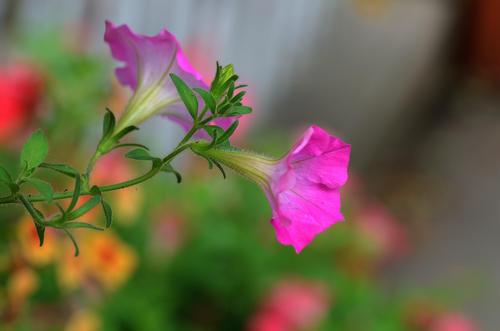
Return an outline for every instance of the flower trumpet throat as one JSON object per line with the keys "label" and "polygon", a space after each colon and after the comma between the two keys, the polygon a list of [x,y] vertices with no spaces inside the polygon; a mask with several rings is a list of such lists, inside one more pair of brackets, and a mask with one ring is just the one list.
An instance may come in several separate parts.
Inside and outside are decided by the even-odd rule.
{"label": "flower trumpet throat", "polygon": [[279,160],[272,159],[249,151],[246,151],[231,147],[232,148],[213,148],[206,151],[194,151],[197,153],[214,160],[224,165],[250,180],[256,183],[264,189],[269,188],[269,185],[272,174],[275,172],[275,168],[278,164]]}
{"label": "flower trumpet throat", "polygon": [[311,126],[288,154],[277,160],[270,159],[250,152],[233,149],[224,149],[218,148],[195,152],[225,165],[258,184],[264,191],[274,212],[271,223],[275,229],[277,240],[284,245],[292,245],[298,253],[314,239],[319,234],[335,223],[344,219],[340,209],[340,188],[346,183],[348,176],[347,172],[350,154],[350,146],[317,126]]}

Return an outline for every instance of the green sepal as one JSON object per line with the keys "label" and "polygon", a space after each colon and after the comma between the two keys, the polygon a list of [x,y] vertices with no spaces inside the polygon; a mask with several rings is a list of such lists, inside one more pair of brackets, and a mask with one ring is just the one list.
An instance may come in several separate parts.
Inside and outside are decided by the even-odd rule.
{"label": "green sepal", "polygon": [[181,99],[185,105],[192,118],[196,121],[198,110],[198,101],[196,97],[190,87],[179,77],[172,73],[170,75],[171,79],[174,84]]}
{"label": "green sepal", "polygon": [[35,178],[27,178],[24,180],[34,186],[37,191],[46,199],[48,203],[51,203],[53,198],[53,189],[50,183],[46,182],[46,181]]}
{"label": "green sepal", "polygon": [[70,177],[74,178],[78,175],[78,171],[70,166],[63,164],[59,164],[45,163],[45,162],[40,164],[40,167],[43,168],[49,169],[63,174]]}
{"label": "green sepal", "polygon": [[171,164],[165,164],[161,167],[160,171],[168,173],[173,173],[176,177],[177,183],[181,183],[182,181],[182,177],[180,173],[173,168]]}
{"label": "green sepal", "polygon": [[104,116],[103,123],[103,128],[101,142],[105,141],[106,140],[113,134],[116,122],[116,119],[112,111],[108,108],[106,108],[106,112]]}
{"label": "green sepal", "polygon": [[216,166],[220,171],[224,179],[226,179],[226,174],[221,164],[217,161],[213,159],[210,160],[216,165]]}
{"label": "green sepal", "polygon": [[116,143],[117,142],[126,135],[133,131],[139,130],[139,128],[135,126],[128,126],[119,132],[115,135],[114,135],[113,139]]}

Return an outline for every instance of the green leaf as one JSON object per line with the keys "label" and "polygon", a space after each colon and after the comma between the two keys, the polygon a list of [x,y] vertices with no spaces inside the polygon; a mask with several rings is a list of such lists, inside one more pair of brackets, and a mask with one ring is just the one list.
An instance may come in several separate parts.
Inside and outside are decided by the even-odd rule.
{"label": "green leaf", "polygon": [[248,114],[252,112],[252,108],[247,106],[238,106],[238,105],[230,108],[227,113],[225,113],[221,116],[228,117],[242,115]]}
{"label": "green leaf", "polygon": [[79,254],[79,248],[77,242],[74,237],[69,230],[65,229],[62,230],[68,235],[68,236],[72,242],[75,250],[75,252],[74,256],[77,257]]}
{"label": "green leaf", "polygon": [[238,125],[239,125],[239,121],[234,121],[228,129],[222,134],[218,140],[218,143],[221,143],[227,141],[232,135],[235,131]]}
{"label": "green leaf", "polygon": [[33,185],[40,194],[46,199],[48,203],[51,203],[53,198],[53,189],[50,183],[47,182],[39,179],[33,178],[26,178],[26,182],[27,182]]}
{"label": "green leaf", "polygon": [[149,148],[144,145],[136,143],[126,143],[122,144],[119,144],[113,147],[113,149],[121,148],[134,147],[140,148],[142,149],[146,149],[144,150],[149,151]]}
{"label": "green leaf", "polygon": [[224,133],[224,129],[221,128],[221,127],[214,125],[206,125],[203,127],[208,134],[213,138],[222,136]]}
{"label": "green leaf", "polygon": [[7,184],[12,183],[12,178],[6,169],[1,166],[0,167],[0,182],[3,182]]}
{"label": "green leaf", "polygon": [[24,145],[21,154],[21,166],[27,168],[25,169],[29,171],[39,166],[45,159],[48,153],[48,144],[46,138],[41,130],[36,130]]}
{"label": "green leaf", "polygon": [[172,167],[171,164],[164,164],[160,170],[160,171],[168,173],[172,173],[176,176],[177,182],[177,183],[181,183],[182,182],[182,178],[181,174]]}
{"label": "green leaf", "polygon": [[102,137],[101,141],[105,140],[106,139],[112,135],[115,128],[116,120],[115,116],[112,111],[107,108],[106,109],[106,114],[104,114],[104,119],[102,125]]}
{"label": "green leaf", "polygon": [[92,224],[83,222],[79,222],[73,221],[74,222],[69,222],[65,223],[63,227],[67,229],[75,229],[82,228],[100,231],[104,231],[104,229],[96,226]]}
{"label": "green leaf", "polygon": [[66,210],[67,213],[71,212],[73,210],[77,203],[80,195],[81,185],[81,178],[79,174],[77,174],[75,178],[75,185],[73,195],[70,203],[67,209]]}
{"label": "green leaf", "polygon": [[211,93],[203,89],[199,88],[194,88],[193,90],[197,92],[202,98],[204,101],[206,106],[210,109],[212,113],[214,113],[216,108],[216,102],[214,98]]}
{"label": "green leaf", "polygon": [[196,97],[191,89],[184,81],[175,74],[171,73],[170,76],[174,84],[181,99],[185,105],[193,119],[197,119],[198,107],[198,101]]}
{"label": "green leaf", "polygon": [[67,219],[70,220],[76,219],[84,215],[94,208],[95,206],[101,202],[101,196],[99,195],[94,195],[94,196],[77,209],[71,212],[67,215]]}
{"label": "green leaf", "polygon": [[102,206],[106,221],[106,228],[107,228],[111,227],[113,219],[113,215],[111,206],[108,203],[102,199],[101,202]]}
{"label": "green leaf", "polygon": [[246,94],[246,91],[242,91],[240,92],[233,97],[230,101],[230,102],[234,104],[235,103],[240,102]]}
{"label": "green leaf", "polygon": [[44,242],[45,226],[40,225],[36,223],[34,224],[36,229],[39,240],[39,246],[42,247]]}
{"label": "green leaf", "polygon": [[6,185],[9,189],[12,195],[18,192],[19,191],[19,187],[12,179],[12,178],[5,168],[4,169],[1,165],[0,168],[0,184],[2,183]]}
{"label": "green leaf", "polygon": [[126,157],[131,159],[140,160],[155,160],[159,158],[155,157],[154,157],[149,154],[149,152],[143,149],[137,148],[125,154]]}
{"label": "green leaf", "polygon": [[63,164],[59,164],[45,163],[45,162],[40,164],[40,167],[52,170],[61,173],[70,177],[74,178],[78,175],[78,171],[75,169],[67,165]]}

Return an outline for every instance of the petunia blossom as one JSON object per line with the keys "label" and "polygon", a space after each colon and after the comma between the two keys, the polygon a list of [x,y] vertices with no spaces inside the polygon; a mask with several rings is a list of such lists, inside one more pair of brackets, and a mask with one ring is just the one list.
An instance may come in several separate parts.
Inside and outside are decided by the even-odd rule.
{"label": "petunia blossom", "polygon": [[347,182],[350,146],[317,126],[311,126],[289,153],[279,160],[274,160],[247,152],[229,149],[214,149],[207,151],[206,155],[226,165],[259,184],[263,189],[273,210],[273,216],[271,222],[275,229],[277,240],[284,245],[292,245],[298,253],[306,246],[320,233],[335,223],[344,219],[340,209],[340,188]]}
{"label": "petunia blossom", "polygon": [[[106,21],[106,28],[104,39],[108,44],[113,57],[125,64],[115,70],[116,75],[121,84],[127,86],[134,92],[128,104],[116,127],[117,132],[129,126],[137,126],[154,115],[161,114],[176,122],[187,130],[191,127],[192,119],[180,98],[175,87],[170,78],[171,72],[185,81],[187,85],[193,88],[197,87],[207,89],[207,85],[202,80],[201,75],[194,70],[184,55],[180,46],[175,36],[165,29],[155,36],[147,36],[136,34],[126,25],[115,26],[112,22]],[[232,119],[224,118],[218,125],[225,127],[231,125]],[[200,97],[199,103],[203,104]]]}

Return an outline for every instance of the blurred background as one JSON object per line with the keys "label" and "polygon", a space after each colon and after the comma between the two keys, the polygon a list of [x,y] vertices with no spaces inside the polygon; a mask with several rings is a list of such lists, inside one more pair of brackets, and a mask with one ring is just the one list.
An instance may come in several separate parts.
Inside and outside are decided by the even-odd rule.
{"label": "blurred background", "polygon": [[[255,109],[240,127],[234,144],[280,156],[305,127],[316,122],[352,144],[351,178],[343,193],[345,223],[333,226],[300,255],[275,241],[266,200],[256,187],[232,175],[224,181],[202,161],[186,156],[177,162],[186,180],[179,186],[170,176],[111,195],[117,216],[113,229],[104,233],[78,233],[82,256],[73,259],[71,243],[58,233],[47,233],[44,247],[39,249],[32,222],[17,208],[1,208],[0,259],[0,330],[249,330],[253,331],[336,330],[416,330],[445,331],[498,330],[500,293],[500,239],[500,150],[500,3],[495,0],[269,0],[265,1],[201,0],[0,0],[0,164],[15,170],[20,147],[34,128],[42,127],[51,140],[50,160],[82,167],[95,147],[106,105],[118,114],[127,102],[128,91],[118,85],[113,75],[114,64],[103,40],[104,20],[128,24],[138,33],[153,34],[166,27],[177,36],[193,66],[210,82],[217,60],[224,64],[233,63],[242,80],[250,86],[246,102]],[[183,132],[173,124],[160,120],[147,123],[136,139],[163,153],[175,144]],[[100,161],[93,179],[100,184],[119,181],[142,172],[141,165],[112,154]],[[96,212],[94,222],[102,222],[103,216]],[[61,180],[60,190],[70,184]]]}

